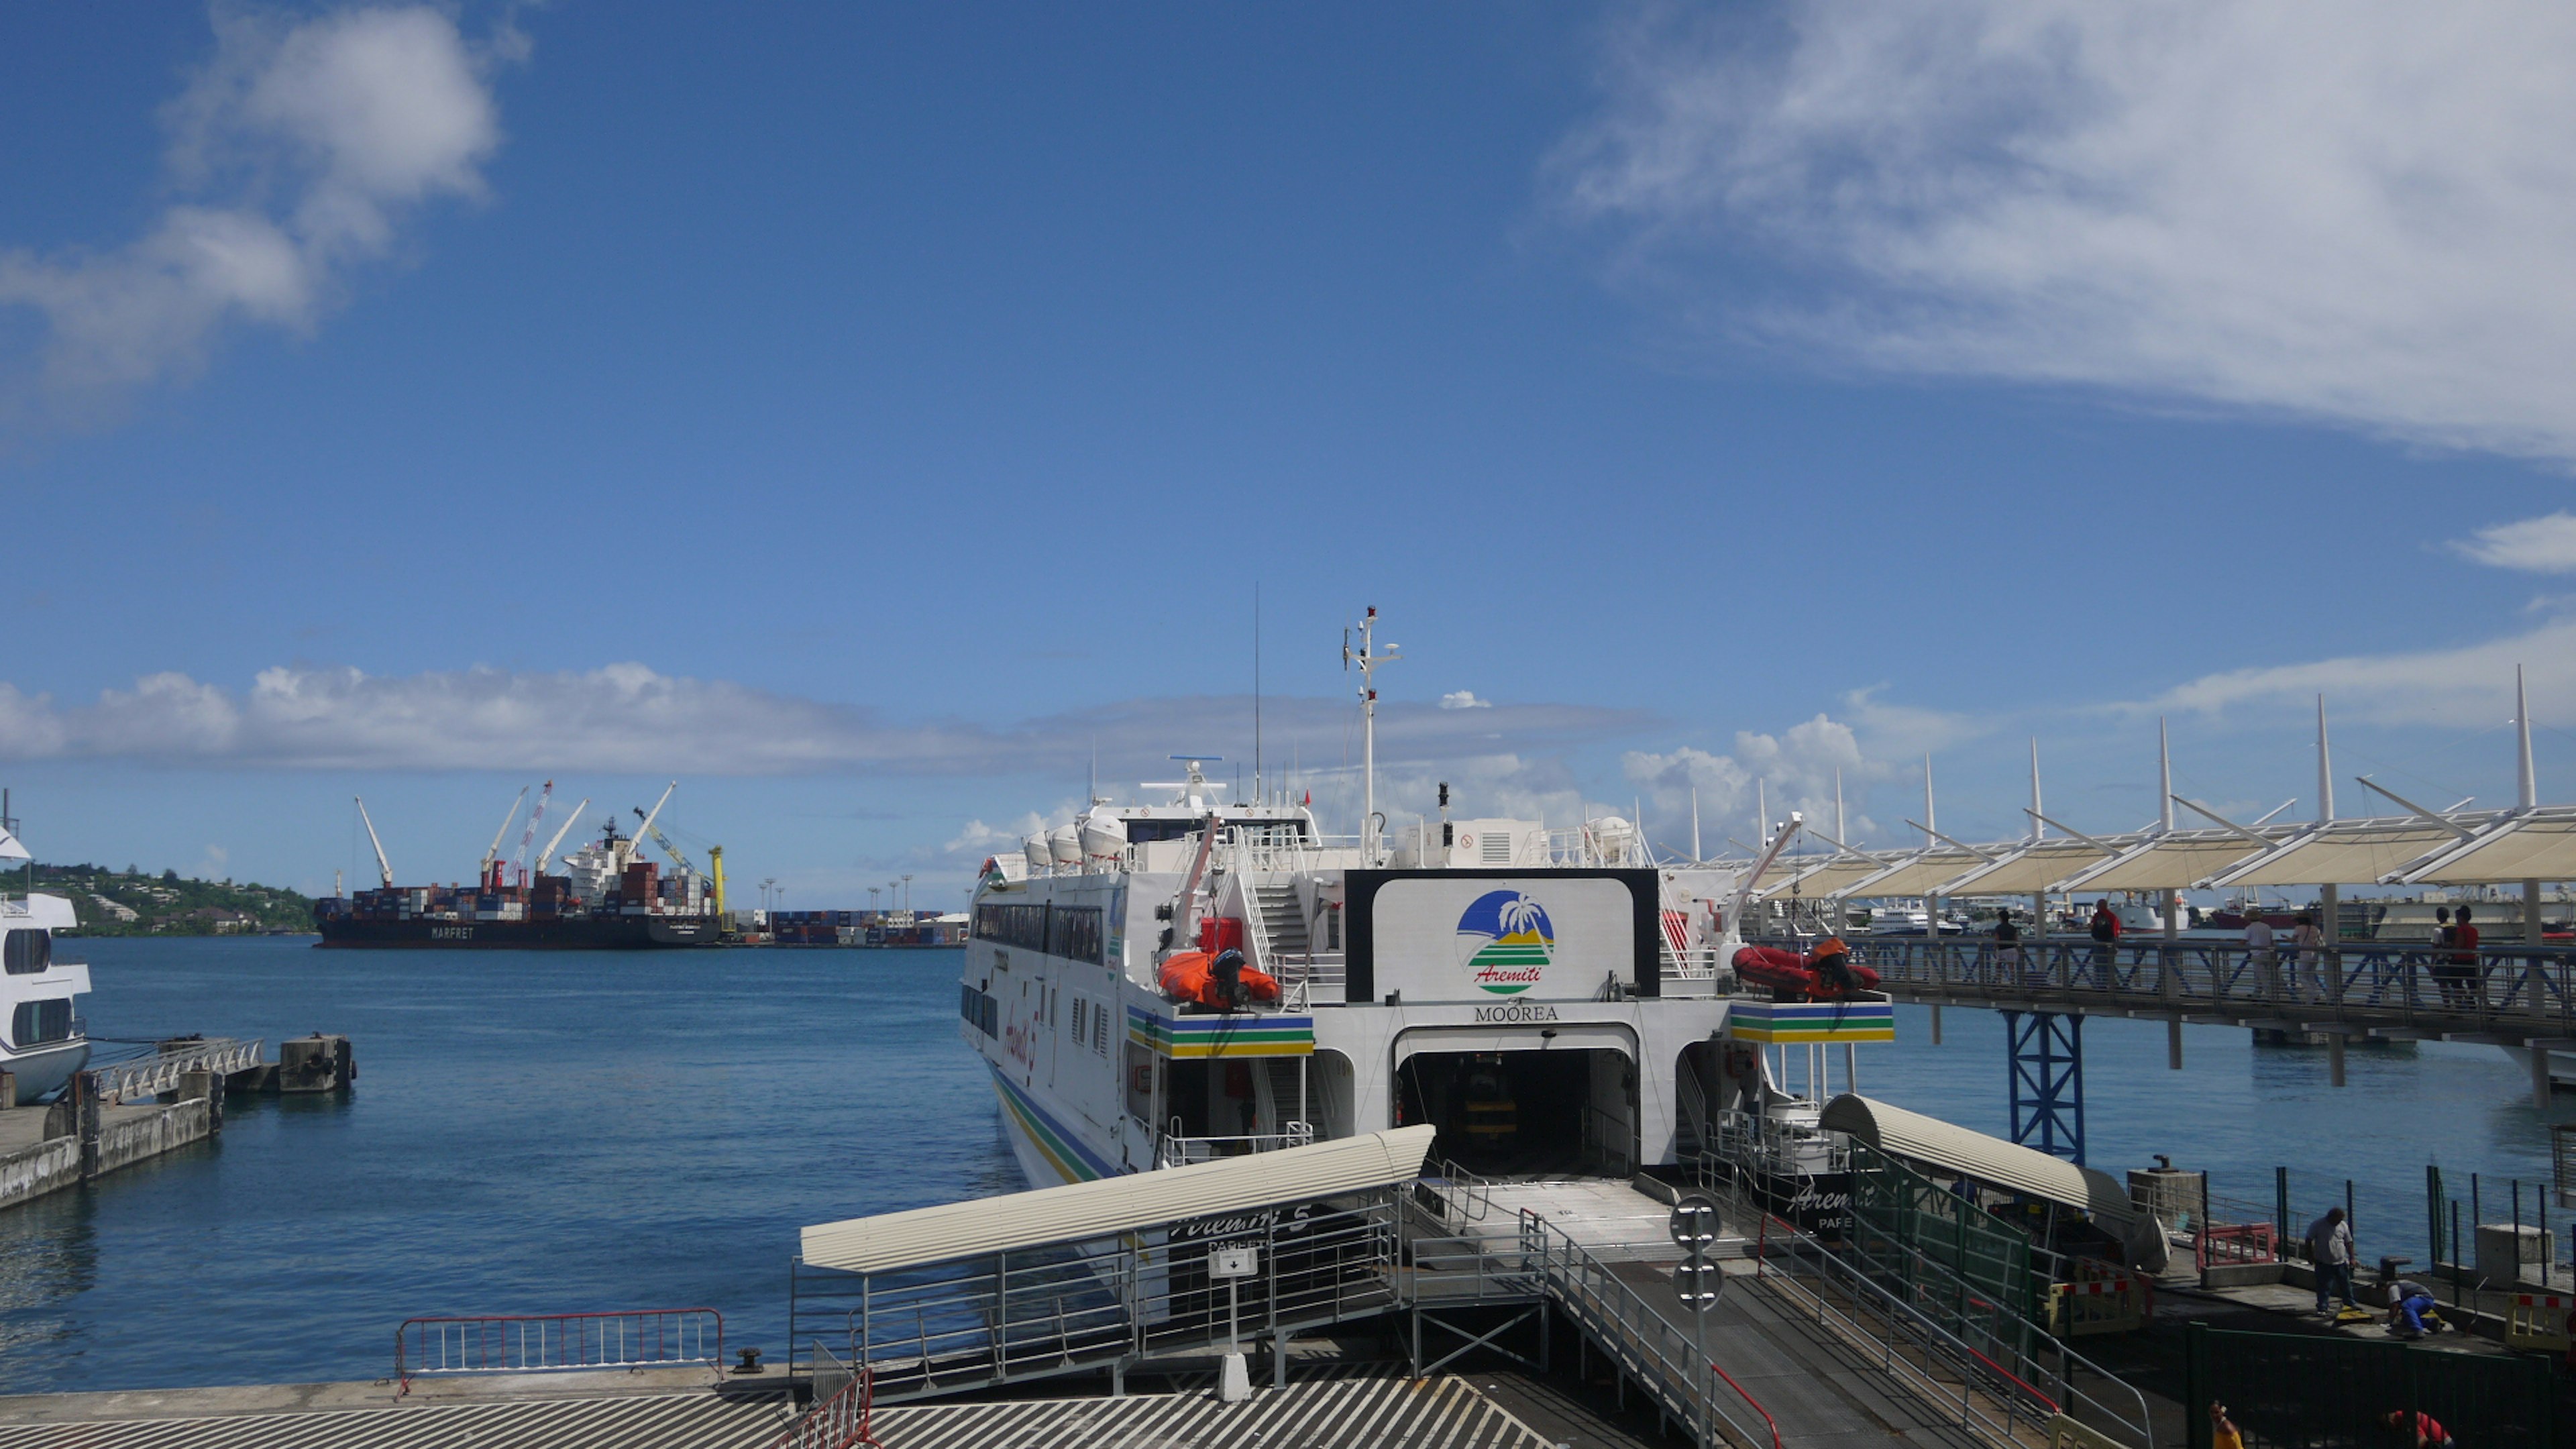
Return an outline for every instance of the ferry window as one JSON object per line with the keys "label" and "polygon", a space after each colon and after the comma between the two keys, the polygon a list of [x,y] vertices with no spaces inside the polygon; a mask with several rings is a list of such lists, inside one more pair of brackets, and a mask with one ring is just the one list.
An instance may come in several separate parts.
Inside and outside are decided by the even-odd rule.
{"label": "ferry window", "polygon": [[44,972],[51,963],[51,936],[45,930],[12,930],[6,934],[5,945],[0,945],[0,963],[5,963],[5,974],[34,974]]}
{"label": "ferry window", "polygon": [[1196,819],[1178,819],[1152,820],[1124,821],[1128,843],[1141,843],[1186,840],[1198,834],[1203,823]]}
{"label": "ferry window", "polygon": [[1101,958],[1102,911],[1095,907],[1055,907],[1049,913],[1047,950],[1051,955],[1098,964]]}
{"label": "ferry window", "polygon": [[988,996],[983,999],[980,1026],[986,1036],[998,1036],[998,1000]]}
{"label": "ferry window", "polygon": [[71,1036],[72,1004],[67,998],[20,1003],[15,1010],[11,1032],[12,1045],[21,1049],[45,1043],[67,1040]]}
{"label": "ferry window", "polygon": [[977,908],[972,929],[976,938],[1025,949],[1041,951],[1045,949],[1047,906],[1035,904],[988,904]]}

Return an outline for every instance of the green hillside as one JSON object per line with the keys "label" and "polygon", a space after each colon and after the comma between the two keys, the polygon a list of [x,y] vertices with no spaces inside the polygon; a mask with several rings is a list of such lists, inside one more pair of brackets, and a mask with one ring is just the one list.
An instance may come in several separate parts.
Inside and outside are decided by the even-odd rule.
{"label": "green hillside", "polygon": [[[34,889],[68,898],[74,904],[83,936],[209,935],[312,931],[311,899],[289,889],[184,878],[169,870],[157,875],[94,865],[35,865]],[[11,889],[24,889],[28,871],[23,867],[0,878]]]}

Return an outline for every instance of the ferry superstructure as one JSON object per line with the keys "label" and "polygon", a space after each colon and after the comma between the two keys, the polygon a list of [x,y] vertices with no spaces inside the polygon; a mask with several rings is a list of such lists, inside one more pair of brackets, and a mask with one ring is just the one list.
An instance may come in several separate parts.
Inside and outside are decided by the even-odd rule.
{"label": "ferry superstructure", "polygon": [[[1657,866],[1632,823],[1610,816],[1567,830],[1515,818],[1428,818],[1389,837],[1371,812],[1362,837],[1328,838],[1304,804],[1225,802],[1194,761],[1163,803],[1121,806],[1095,799],[1078,818],[988,861],[974,900],[961,984],[961,1034],[989,1063],[1008,1137],[1031,1184],[1044,1187],[1429,1121],[1439,1129],[1438,1153],[1461,1167],[1494,1174],[1628,1174],[1673,1161],[1719,1101],[1762,1089],[1762,1053],[1724,1040],[1740,890],[1761,869]],[[1220,1011],[1166,995],[1160,969],[1175,951],[1233,949],[1281,987],[1279,998]]]}
{"label": "ferry superstructure", "polygon": [[[57,1092],[89,1059],[91,1046],[74,999],[90,991],[89,967],[72,950],[56,951],[55,932],[76,930],[78,922],[71,901],[59,896],[30,892],[14,898],[0,898],[0,1026],[7,1034],[0,1042],[0,1069],[13,1075],[18,1102],[35,1102]],[[16,845],[5,832],[0,832],[0,848]]]}

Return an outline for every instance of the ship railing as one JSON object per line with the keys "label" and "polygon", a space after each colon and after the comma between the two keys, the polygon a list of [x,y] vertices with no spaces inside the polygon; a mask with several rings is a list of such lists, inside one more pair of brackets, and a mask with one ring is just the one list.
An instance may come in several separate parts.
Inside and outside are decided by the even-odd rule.
{"label": "ship railing", "polygon": [[1309,1145],[1316,1139],[1312,1125],[1301,1121],[1286,1122],[1278,1133],[1186,1136],[1181,1119],[1175,1117],[1157,1143],[1158,1165],[1166,1168],[1228,1157]]}
{"label": "ship railing", "polygon": [[101,1101],[126,1102],[155,1097],[178,1090],[185,1075],[205,1071],[223,1077],[259,1066],[263,1040],[210,1039],[164,1042],[153,1056],[101,1067],[94,1074]]}
{"label": "ship railing", "polygon": [[723,1321],[717,1309],[699,1307],[539,1315],[427,1316],[408,1319],[397,1329],[395,1374],[399,1396],[407,1393],[412,1379],[423,1375],[557,1372],[707,1365],[723,1376]]}
{"label": "ship railing", "polygon": [[1716,1156],[1751,1171],[1778,1176],[1844,1173],[1850,1170],[1850,1142],[1843,1134],[1799,1127],[1759,1114],[1731,1108],[1718,1110],[1712,1117],[1711,1151]]}
{"label": "ship railing", "polygon": [[1311,1008],[1319,994],[1326,1000],[1340,1000],[1346,981],[1346,957],[1342,951],[1297,953],[1282,963],[1284,973],[1282,977],[1285,1009],[1302,1012]]}

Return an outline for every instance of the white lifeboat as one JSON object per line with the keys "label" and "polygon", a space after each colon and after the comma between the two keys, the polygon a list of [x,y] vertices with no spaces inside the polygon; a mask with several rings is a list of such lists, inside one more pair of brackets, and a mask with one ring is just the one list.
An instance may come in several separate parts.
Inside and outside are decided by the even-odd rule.
{"label": "white lifeboat", "polygon": [[1047,838],[1041,835],[1034,835],[1025,839],[1024,850],[1030,872],[1035,874],[1047,872],[1052,866],[1052,854]]}
{"label": "white lifeboat", "polygon": [[1125,821],[1105,815],[1088,815],[1080,823],[1079,837],[1082,853],[1089,865],[1095,868],[1113,867],[1122,860],[1127,843]]}
{"label": "white lifeboat", "polygon": [[1069,823],[1050,832],[1047,837],[1047,844],[1053,865],[1059,869],[1073,869],[1081,866],[1083,853],[1079,832],[1074,824]]}

